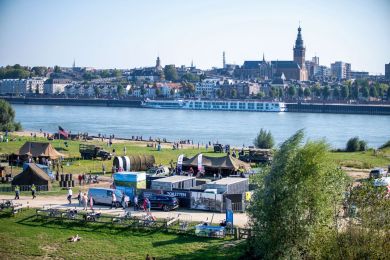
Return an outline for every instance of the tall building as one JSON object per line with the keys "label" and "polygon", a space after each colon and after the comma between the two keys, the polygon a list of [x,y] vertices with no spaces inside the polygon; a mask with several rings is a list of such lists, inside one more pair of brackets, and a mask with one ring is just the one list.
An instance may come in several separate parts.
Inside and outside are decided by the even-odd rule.
{"label": "tall building", "polygon": [[156,69],[158,71],[162,71],[162,69],[163,69],[161,65],[161,61],[159,57],[159,55],[156,60],[155,70]]}
{"label": "tall building", "polygon": [[305,54],[306,48],[304,47],[301,30],[302,31],[300,25],[298,28],[298,32],[294,47],[293,48],[293,61],[271,61],[272,67],[272,75],[279,75],[284,74],[287,80],[292,79],[302,81],[308,80],[308,75],[305,64]]}
{"label": "tall building", "polygon": [[385,78],[390,80],[390,62],[387,64],[385,64]]}
{"label": "tall building", "polygon": [[293,60],[303,69],[305,66],[305,53],[306,49],[303,44],[303,41],[301,32],[301,28],[299,25],[298,29],[298,33],[294,48],[293,49]]}
{"label": "tall building", "polygon": [[334,62],[336,63],[331,64],[331,68],[332,76],[335,77],[340,80],[346,79],[350,79],[351,77],[351,65],[350,63],[346,63],[341,61]]}

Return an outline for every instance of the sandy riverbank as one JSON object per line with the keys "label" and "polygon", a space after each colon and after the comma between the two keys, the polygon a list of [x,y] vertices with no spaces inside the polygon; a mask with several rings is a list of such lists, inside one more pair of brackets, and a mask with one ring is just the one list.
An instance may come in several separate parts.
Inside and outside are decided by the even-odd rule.
{"label": "sandy riverbank", "polygon": [[[117,143],[128,143],[135,146],[145,147],[148,144],[153,144],[158,142],[154,141],[145,141],[147,140],[140,141],[132,140],[120,137],[115,137],[117,138],[112,139],[112,143],[116,144]],[[19,131],[13,132],[10,134],[22,137],[31,137],[33,138],[35,136],[40,138],[44,138],[44,132],[36,131],[25,130],[23,131]],[[184,149],[190,148],[194,148],[198,147],[198,143],[194,144],[196,143],[192,144],[180,144],[180,147]],[[162,148],[172,148],[173,144],[174,143],[167,140],[167,142],[162,142],[161,144]],[[86,141],[95,142],[101,142],[102,140],[103,139],[94,136],[92,140],[88,140]],[[205,145],[199,144],[200,149],[201,148],[205,148]],[[104,142],[108,142],[108,138],[104,138]]]}

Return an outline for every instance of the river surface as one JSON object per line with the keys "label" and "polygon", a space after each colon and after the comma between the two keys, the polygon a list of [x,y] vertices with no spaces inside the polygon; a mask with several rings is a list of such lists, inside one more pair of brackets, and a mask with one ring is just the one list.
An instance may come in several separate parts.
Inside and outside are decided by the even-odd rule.
{"label": "river surface", "polygon": [[306,139],[315,140],[325,138],[333,148],[344,148],[348,139],[352,137],[357,136],[367,141],[370,147],[378,147],[390,139],[390,116],[338,114],[271,112],[199,111],[112,107],[70,106],[22,105],[13,104],[16,114],[16,120],[21,122],[24,130],[41,130],[52,133],[58,131],[58,125],[73,133],[87,132],[91,135],[104,134],[114,134],[119,137],[143,136],[143,138],[158,137],[173,141],[184,139],[193,140],[194,144],[203,143],[210,141],[237,146],[247,145],[253,145],[253,140],[261,128],[271,131],[276,143],[279,144],[300,129],[305,129]]}

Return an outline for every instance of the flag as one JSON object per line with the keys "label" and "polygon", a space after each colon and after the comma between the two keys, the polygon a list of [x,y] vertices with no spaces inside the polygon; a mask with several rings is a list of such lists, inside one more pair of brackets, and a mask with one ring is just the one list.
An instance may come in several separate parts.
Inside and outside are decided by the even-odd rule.
{"label": "flag", "polygon": [[202,163],[202,154],[199,154],[197,160],[198,158],[198,171],[202,173],[204,172],[203,166]]}
{"label": "flag", "polygon": [[60,135],[62,135],[66,138],[68,138],[69,133],[62,128],[63,127],[59,126],[59,131],[58,131]]}

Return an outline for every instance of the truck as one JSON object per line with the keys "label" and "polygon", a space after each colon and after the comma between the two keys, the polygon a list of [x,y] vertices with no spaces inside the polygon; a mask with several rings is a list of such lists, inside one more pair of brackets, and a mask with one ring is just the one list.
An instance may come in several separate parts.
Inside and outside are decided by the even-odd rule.
{"label": "truck", "polygon": [[267,149],[248,148],[250,149],[242,149],[239,153],[239,159],[242,161],[252,163],[270,163],[272,160],[272,150],[268,149]]}
{"label": "truck", "polygon": [[87,144],[80,144],[79,147],[79,151],[83,159],[91,159],[100,158],[103,160],[111,160],[112,156],[112,154],[104,150],[100,147],[95,145]]}

